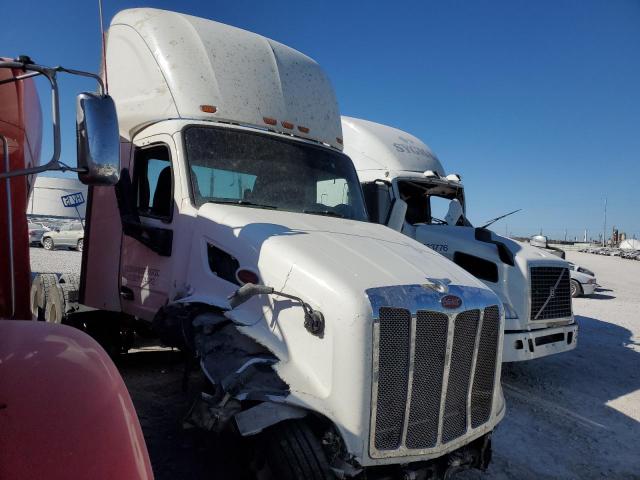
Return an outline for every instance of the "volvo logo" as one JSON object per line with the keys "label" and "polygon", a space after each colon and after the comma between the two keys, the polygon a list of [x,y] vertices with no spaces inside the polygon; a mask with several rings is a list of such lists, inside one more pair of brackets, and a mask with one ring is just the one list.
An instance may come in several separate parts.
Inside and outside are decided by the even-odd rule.
{"label": "volvo logo", "polygon": [[455,309],[459,308],[462,304],[462,300],[460,297],[453,295],[444,295],[441,300],[441,304],[444,308],[451,309]]}

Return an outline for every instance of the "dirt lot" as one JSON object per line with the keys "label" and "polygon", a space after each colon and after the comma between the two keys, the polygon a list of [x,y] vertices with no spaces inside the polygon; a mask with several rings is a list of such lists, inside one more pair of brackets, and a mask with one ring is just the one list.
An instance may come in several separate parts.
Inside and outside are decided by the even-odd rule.
{"label": "dirt lot", "polygon": [[[463,479],[535,479],[570,478],[581,479],[604,478],[629,479],[640,476],[640,262],[569,252],[568,259],[594,271],[602,288],[593,297],[575,299],[574,308],[580,327],[578,348],[572,352],[531,362],[508,365],[503,368],[503,378],[508,412],[494,435],[494,460],[487,473],[468,472],[457,477]],[[146,348],[127,355],[119,360],[119,365],[138,411],[148,445],[156,477],[160,479],[218,479],[235,478],[219,445],[208,443],[194,432],[182,430],[180,420],[189,405],[190,394],[182,391],[183,362],[180,353],[156,348]]]}

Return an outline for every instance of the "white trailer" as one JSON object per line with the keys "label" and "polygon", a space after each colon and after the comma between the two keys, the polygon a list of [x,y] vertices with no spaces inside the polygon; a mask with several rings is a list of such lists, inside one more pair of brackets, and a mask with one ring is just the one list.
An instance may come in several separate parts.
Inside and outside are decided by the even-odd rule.
{"label": "white trailer", "polygon": [[571,350],[576,347],[578,328],[572,313],[570,274],[567,263],[548,253],[501,236],[485,228],[474,228],[465,216],[466,209],[464,188],[459,175],[447,175],[441,163],[425,143],[411,134],[391,127],[360,119],[342,117],[345,152],[353,159],[362,185],[371,221],[387,225],[424,244],[453,261],[480,279],[501,298],[506,312],[503,361],[509,362],[529,360]]}
{"label": "white trailer", "polygon": [[[221,431],[234,422],[241,436],[262,435],[265,465],[280,479],[352,477],[367,469],[367,479],[392,472],[417,479],[467,468],[486,468],[490,457],[490,433],[506,412],[500,382],[504,312],[500,300],[490,289],[455,264],[398,232],[368,222],[362,193],[353,164],[343,152],[339,110],[329,80],[315,61],[273,40],[213,21],[155,9],[131,9],[115,15],[109,30],[105,56],[109,90],[117,106],[121,143],[121,176],[117,187],[93,187],[89,189],[79,302],[94,311],[82,311],[80,323],[106,322],[104,311],[139,321],[152,322],[165,342],[194,353],[209,384],[192,408],[188,421],[206,430]],[[338,189],[345,201],[332,203]]]}

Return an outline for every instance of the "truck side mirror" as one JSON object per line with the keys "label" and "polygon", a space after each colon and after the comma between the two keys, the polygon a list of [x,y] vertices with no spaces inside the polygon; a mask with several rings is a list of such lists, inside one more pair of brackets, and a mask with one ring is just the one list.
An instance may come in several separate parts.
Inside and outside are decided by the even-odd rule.
{"label": "truck side mirror", "polygon": [[388,219],[387,226],[397,231],[402,231],[405,219],[408,206],[404,200],[397,198],[393,203],[392,209]]}
{"label": "truck side mirror", "polygon": [[77,147],[77,160],[78,166],[82,171],[78,173],[79,180],[83,183],[89,185],[114,185],[118,182],[120,173],[120,138],[115,104],[111,96],[85,92],[77,96],[76,123]]}

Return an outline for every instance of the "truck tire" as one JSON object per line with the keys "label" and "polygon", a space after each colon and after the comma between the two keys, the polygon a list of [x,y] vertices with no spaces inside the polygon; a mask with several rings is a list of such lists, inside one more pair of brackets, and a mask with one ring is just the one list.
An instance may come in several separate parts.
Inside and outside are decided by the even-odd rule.
{"label": "truck tire", "polygon": [[320,442],[306,423],[302,420],[289,420],[277,424],[265,431],[263,435],[265,443],[266,462],[272,474],[272,479],[283,480],[295,480],[299,479],[318,480],[335,480]]}
{"label": "truck tire", "polygon": [[59,280],[59,284],[66,284],[71,285],[74,289],[79,290],[80,284],[80,276],[79,274],[71,273],[64,273],[60,276]]}
{"label": "truck tire", "polygon": [[30,291],[30,310],[32,315],[32,319],[37,320],[39,316],[38,295],[38,284],[36,283],[37,275],[35,276],[31,284]]}
{"label": "truck tire", "polygon": [[43,321],[45,320],[46,306],[52,291],[57,285],[58,281],[57,275],[49,273],[37,274],[33,283],[36,289],[36,296],[35,300],[37,309],[37,319]]}
{"label": "truck tire", "polygon": [[571,297],[575,298],[580,296],[584,293],[583,292],[582,288],[579,282],[571,278],[570,283],[570,287]]}
{"label": "truck tire", "polygon": [[45,250],[54,250],[55,246],[53,241],[50,237],[46,237],[42,239],[42,244]]}
{"label": "truck tire", "polygon": [[65,306],[64,295],[61,286],[56,284],[50,288],[45,308],[45,321],[49,323],[60,324],[64,318],[65,310]]}

